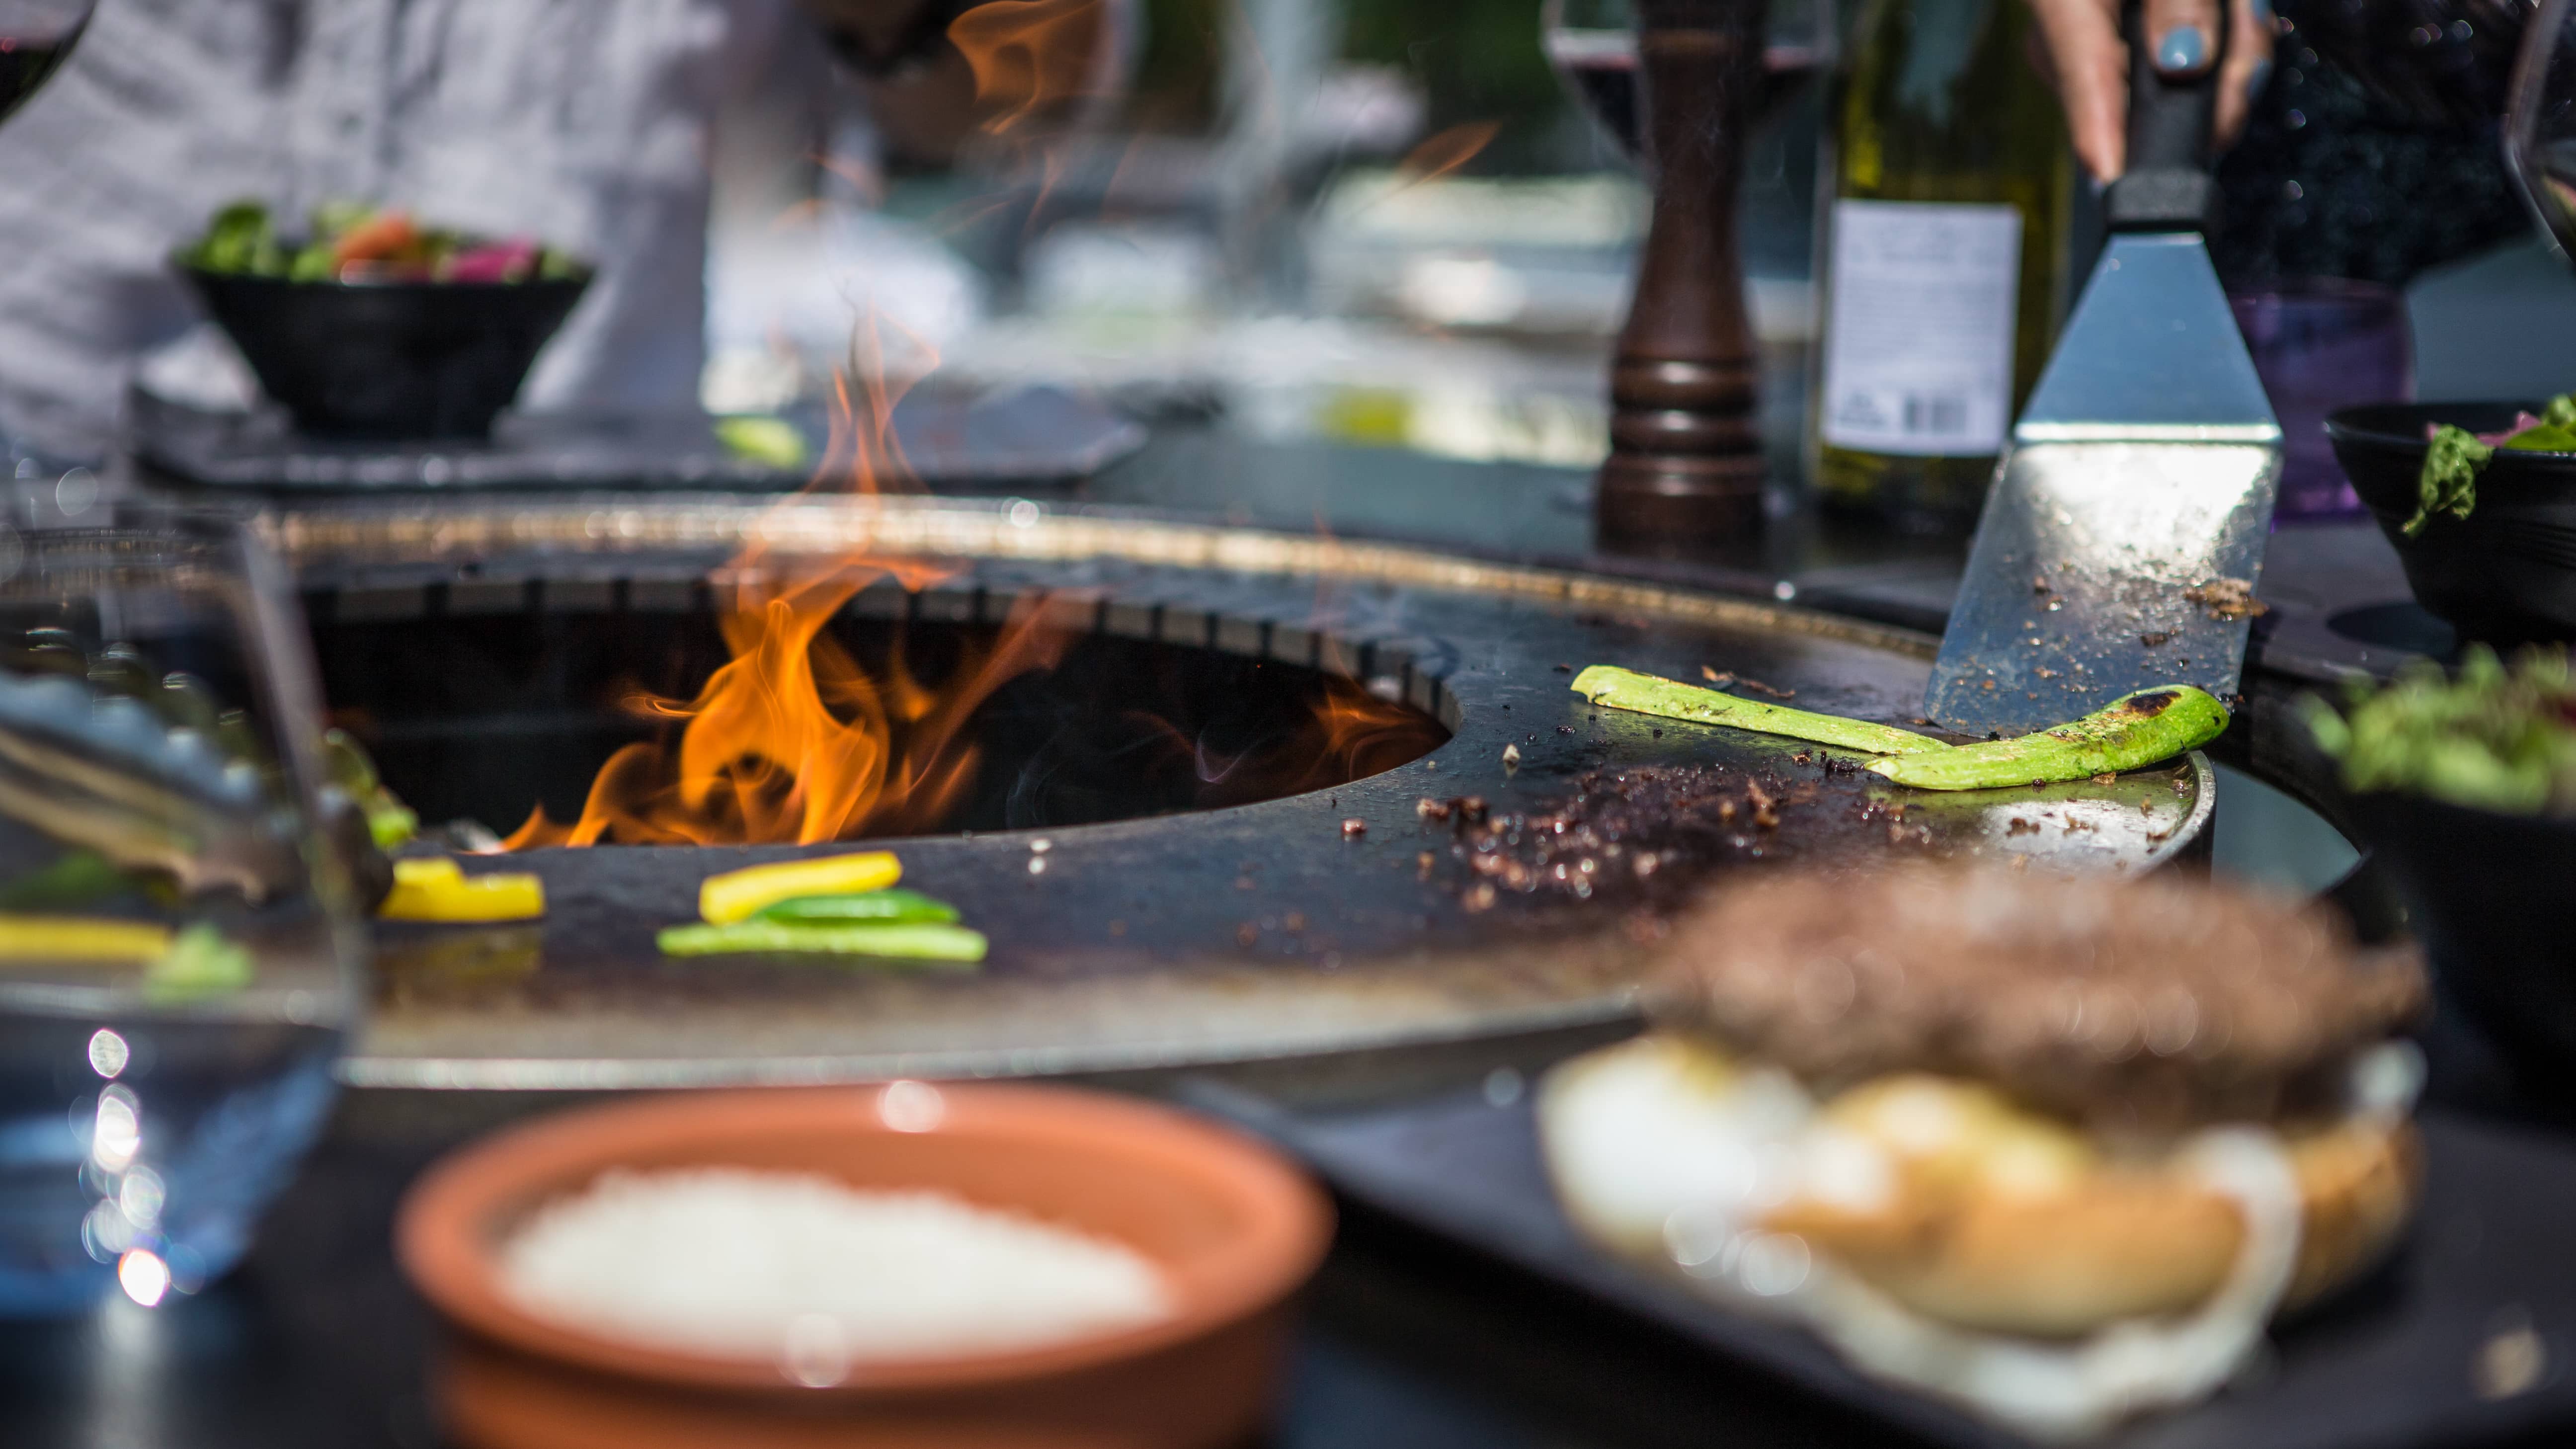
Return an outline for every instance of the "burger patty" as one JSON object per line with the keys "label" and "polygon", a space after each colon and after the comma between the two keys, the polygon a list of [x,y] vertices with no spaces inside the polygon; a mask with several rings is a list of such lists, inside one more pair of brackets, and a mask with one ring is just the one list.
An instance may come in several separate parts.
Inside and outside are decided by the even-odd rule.
{"label": "burger patty", "polygon": [[1987,1081],[2035,1105],[2110,1132],[2163,1133],[2220,1120],[2268,1120],[2334,1106],[2345,1062],[2421,1010],[2428,988],[2416,957],[2400,951],[2357,953],[2336,922],[2290,902],[2174,877],[2143,880],[1921,867],[1850,878],[1798,873],[1730,889],[1673,923],[1648,999],[1656,1016],[1828,1088],[1898,1071],[1927,1070]]}

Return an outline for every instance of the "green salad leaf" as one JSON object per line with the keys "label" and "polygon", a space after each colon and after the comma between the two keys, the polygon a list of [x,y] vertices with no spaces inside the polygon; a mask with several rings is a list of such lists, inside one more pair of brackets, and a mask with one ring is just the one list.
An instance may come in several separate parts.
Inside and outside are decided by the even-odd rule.
{"label": "green salad leaf", "polygon": [[2475,509],[2477,481],[2497,447],[2522,451],[2576,452],[2576,394],[2563,394],[2550,399],[2535,422],[2490,445],[2458,426],[2440,425],[2434,430],[2418,480],[2418,508],[2400,529],[2409,538],[2417,537],[2435,512],[2447,512],[2457,519],[2467,520]]}
{"label": "green salad leaf", "polygon": [[2313,695],[2305,703],[2308,725],[2321,748],[2339,760],[2344,784],[2355,791],[2389,790],[2421,794],[2466,806],[2517,814],[2576,813],[2576,675],[2564,650],[2529,650],[2508,666],[2483,645],[2467,649],[2455,677],[2426,660],[2406,667],[2385,687],[2355,686],[2341,712]]}
{"label": "green salad leaf", "polygon": [[184,253],[191,264],[210,272],[246,274],[271,272],[282,266],[282,254],[267,207],[257,202],[244,200],[228,204],[215,213],[202,237]]}
{"label": "green salad leaf", "polygon": [[2469,517],[2474,508],[2476,481],[2495,448],[2478,442],[2473,435],[2458,427],[2442,424],[2432,438],[2418,480],[2418,509],[2401,527],[2407,537],[2417,537],[2435,512],[2448,512],[2460,520]]}

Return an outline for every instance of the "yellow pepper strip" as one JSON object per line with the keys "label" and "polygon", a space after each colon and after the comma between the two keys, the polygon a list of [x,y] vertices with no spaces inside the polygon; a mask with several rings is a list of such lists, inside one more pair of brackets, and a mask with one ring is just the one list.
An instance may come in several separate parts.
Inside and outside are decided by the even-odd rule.
{"label": "yellow pepper strip", "polygon": [[381,919],[449,923],[483,923],[533,919],[545,914],[542,880],[534,874],[489,874],[466,877],[455,860],[443,858],[395,860],[395,885],[377,911]]}
{"label": "yellow pepper strip", "polygon": [[0,960],[60,960],[117,963],[151,963],[168,953],[174,937],[167,927],[143,922],[56,915],[0,914]]}
{"label": "yellow pepper strip", "polygon": [[892,886],[900,877],[901,867],[893,853],[880,851],[827,857],[751,867],[706,878],[701,887],[700,908],[704,920],[719,925],[742,921],[775,902],[805,896],[858,893]]}

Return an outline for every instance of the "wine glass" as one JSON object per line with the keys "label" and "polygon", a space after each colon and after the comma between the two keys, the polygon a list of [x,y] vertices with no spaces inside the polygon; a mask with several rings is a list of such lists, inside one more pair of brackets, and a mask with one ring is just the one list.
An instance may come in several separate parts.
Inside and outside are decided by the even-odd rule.
{"label": "wine glass", "polygon": [[51,76],[78,41],[88,22],[96,0],[0,0],[0,119],[5,119]]}
{"label": "wine glass", "polygon": [[[1542,0],[1541,43],[1561,81],[1595,121],[1630,157],[1639,154],[1638,57],[1632,0]],[[1833,57],[1836,38],[1831,0],[1769,0],[1764,55],[1766,83],[1756,102],[1754,124],[1757,130],[1775,119]]]}
{"label": "wine glass", "polygon": [[2526,28],[2508,94],[2504,128],[2505,155],[2520,192],[2563,260],[2576,248],[2576,32],[2571,32],[2570,0],[2540,0]]}
{"label": "wine glass", "polygon": [[77,526],[32,527],[30,510],[0,522],[0,1317],[73,1313],[118,1288],[147,1306],[212,1280],[240,1258],[255,1220],[317,1133],[332,1096],[332,1064],[360,1009],[365,939],[319,780],[318,704],[307,640],[279,567],[251,534],[221,515],[113,504],[91,507]]}

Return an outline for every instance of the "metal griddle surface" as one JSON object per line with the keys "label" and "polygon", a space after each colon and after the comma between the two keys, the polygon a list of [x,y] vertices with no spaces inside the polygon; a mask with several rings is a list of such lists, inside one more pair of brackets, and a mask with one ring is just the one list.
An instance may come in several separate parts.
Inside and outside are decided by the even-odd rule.
{"label": "metal griddle surface", "polygon": [[954,901],[994,945],[981,972],[957,974],[759,958],[663,959],[654,931],[692,918],[699,881],[718,870],[843,848],[620,848],[532,851],[510,864],[544,876],[551,913],[542,924],[485,928],[380,926],[377,1011],[343,1072],[367,1085],[576,1088],[1038,1073],[1187,1064],[1452,1039],[1620,1017],[1636,962],[1617,895],[1503,894],[1489,910],[1461,903],[1472,876],[1447,853],[1448,828],[1417,817],[1416,800],[1481,794],[1495,815],[1547,813],[1586,772],[1691,763],[1802,786],[1777,827],[1704,843],[1712,877],[1794,861],[1860,864],[1921,856],[2026,855],[2053,867],[2146,870],[2187,847],[2208,818],[2211,783],[2198,758],[2100,783],[1931,797],[1825,768],[1812,746],[1595,708],[1568,690],[1572,670],[1599,661],[1695,680],[1703,664],[1795,691],[1799,706],[1897,722],[1912,718],[1928,674],[1930,639],[1714,596],[1385,547],[1003,505],[813,502],[786,505],[599,498],[511,505],[363,507],[302,511],[271,520],[320,608],[388,613],[539,608],[549,586],[701,579],[757,532],[782,566],[862,548],[954,559],[955,572],[903,606],[925,616],[998,620],[1023,593],[1077,591],[1089,627],[1333,668],[1382,684],[1452,722],[1454,738],[1420,761],[1337,790],[1226,810],[1038,832],[896,841],[909,883]]}

